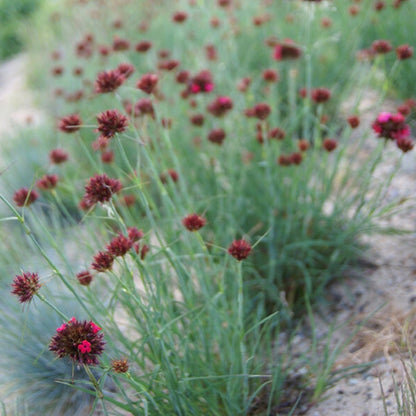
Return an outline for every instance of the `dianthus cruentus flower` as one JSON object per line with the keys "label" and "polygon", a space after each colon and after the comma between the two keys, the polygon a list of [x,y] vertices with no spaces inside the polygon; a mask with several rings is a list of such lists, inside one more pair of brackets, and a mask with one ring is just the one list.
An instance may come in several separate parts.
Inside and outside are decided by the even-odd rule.
{"label": "dianthus cruentus flower", "polygon": [[135,47],[135,49],[136,51],[141,53],[146,52],[152,47],[152,43],[150,41],[144,40],[139,42],[138,42]]}
{"label": "dianthus cruentus flower", "polygon": [[230,97],[226,96],[220,96],[222,97],[217,97],[214,101],[210,103],[207,107],[208,112],[217,117],[221,117],[225,115],[227,112],[233,108],[233,102]]}
{"label": "dianthus cruentus flower", "polygon": [[190,214],[183,218],[182,223],[186,229],[187,229],[192,232],[194,231],[198,231],[200,229],[205,225],[206,221],[202,216],[198,215],[195,213],[191,214]]}
{"label": "dianthus cruentus flower", "polygon": [[288,39],[283,42],[279,43],[276,44],[275,47],[273,55],[274,59],[280,61],[282,60],[297,59],[301,56],[302,52],[302,51],[292,40]]}
{"label": "dianthus cruentus flower", "polygon": [[80,284],[84,286],[88,286],[92,281],[93,280],[93,276],[90,271],[86,270],[78,273],[76,276]]}
{"label": "dianthus cruentus flower", "polygon": [[188,92],[193,94],[204,93],[209,93],[214,89],[214,85],[211,72],[207,70],[203,70],[190,79],[188,86]]}
{"label": "dianthus cruentus flower", "polygon": [[66,162],[68,159],[68,154],[65,150],[57,148],[58,149],[53,149],[49,154],[49,158],[51,163],[56,164],[60,164]]}
{"label": "dianthus cruentus flower", "polygon": [[152,73],[147,73],[149,74],[144,74],[136,84],[137,88],[148,94],[151,94],[155,89],[158,81],[158,77],[157,75]]}
{"label": "dianthus cruentus flower", "polygon": [[145,114],[152,116],[150,117],[154,117],[154,109],[153,104],[151,99],[147,98],[141,98],[135,103],[134,108],[134,114],[138,116],[147,115]]}
{"label": "dianthus cruentus flower", "polygon": [[38,199],[39,195],[35,190],[30,190],[24,187],[16,191],[13,196],[13,199],[17,206],[20,207],[28,206],[33,203]]}
{"label": "dianthus cruentus flower", "polygon": [[128,227],[127,230],[129,238],[132,242],[135,242],[140,240],[144,235],[143,231],[138,229],[137,227]]}
{"label": "dianthus cruentus flower", "polygon": [[230,245],[228,248],[228,253],[233,257],[239,261],[246,259],[249,255],[252,249],[252,248],[249,242],[243,239],[239,240],[234,240]]}
{"label": "dianthus cruentus flower", "polygon": [[59,130],[66,133],[72,133],[80,129],[81,125],[82,125],[82,121],[79,115],[77,114],[71,114],[69,115],[64,117],[59,121],[58,126]]}
{"label": "dianthus cruentus flower", "polygon": [[334,151],[338,144],[336,140],[331,138],[325,138],[323,141],[322,145],[325,150],[329,152]]}
{"label": "dianthus cruentus flower", "polygon": [[358,127],[360,123],[360,120],[358,116],[353,115],[353,116],[348,117],[347,120],[350,126],[350,127],[354,129]]}
{"label": "dianthus cruentus flower", "polygon": [[128,124],[128,120],[126,116],[125,116],[117,110],[107,110],[97,115],[97,120],[99,124],[97,131],[101,133],[104,137],[108,138],[112,138],[116,133],[120,133],[126,130]]}
{"label": "dianthus cruentus flower", "polygon": [[21,275],[16,275],[13,281],[12,286],[13,289],[11,293],[18,296],[21,303],[29,302],[38,291],[42,285],[39,282],[39,278],[37,273],[26,272]]}
{"label": "dianthus cruentus flower", "polygon": [[68,357],[76,363],[90,365],[99,365],[98,357],[103,353],[105,343],[101,332],[101,328],[91,321],[79,321],[73,318],[56,329],[56,334],[53,336],[49,345],[49,350],[55,353],[60,358]]}
{"label": "dianthus cruentus flower", "polygon": [[403,153],[405,153],[413,149],[414,145],[414,143],[410,138],[406,137],[401,137],[396,140],[396,144],[399,149],[402,150]]}
{"label": "dianthus cruentus flower", "polygon": [[331,93],[329,89],[325,88],[316,88],[311,90],[311,97],[314,102],[317,103],[322,103],[328,101],[331,97]]}
{"label": "dianthus cruentus flower", "polygon": [[92,176],[85,187],[85,194],[83,199],[88,203],[92,205],[96,203],[104,203],[109,201],[113,195],[118,192],[122,189],[122,185],[119,180],[110,178],[105,174]]}
{"label": "dianthus cruentus flower", "polygon": [[104,252],[100,251],[93,258],[93,263],[91,264],[91,268],[96,271],[99,272],[104,272],[111,269],[113,265],[114,261],[114,256],[108,252]]}
{"label": "dianthus cruentus flower", "polygon": [[113,50],[116,51],[124,51],[129,49],[130,47],[130,42],[126,39],[122,39],[118,37],[115,37],[113,40]]}
{"label": "dianthus cruentus flower", "polygon": [[135,70],[134,66],[132,64],[126,63],[122,63],[120,64],[119,64],[116,70],[120,74],[127,79]]}
{"label": "dianthus cruentus flower", "polygon": [[96,93],[108,93],[114,91],[123,84],[126,78],[117,70],[106,71],[100,72],[97,76],[95,83],[95,89]]}
{"label": "dianthus cruentus flower", "polygon": [[378,137],[388,139],[394,140],[403,139],[407,138],[410,134],[410,130],[409,126],[405,122],[405,117],[401,113],[393,114],[386,112],[381,112],[378,116],[372,125],[374,132],[377,133]]}
{"label": "dianthus cruentus flower", "polygon": [[386,40],[377,40],[373,42],[372,46],[372,50],[376,53],[380,54],[384,54],[390,52],[393,48],[390,42]]}
{"label": "dianthus cruentus flower", "polygon": [[408,45],[409,44],[405,44],[397,47],[396,50],[397,59],[402,60],[408,59],[412,57],[413,55],[413,48]]}
{"label": "dianthus cruentus flower", "polygon": [[208,140],[213,143],[220,145],[222,145],[223,142],[226,137],[226,133],[225,132],[222,128],[217,128],[219,129],[212,129],[208,134]]}
{"label": "dianthus cruentus flower", "polygon": [[107,252],[111,254],[114,257],[123,256],[128,253],[128,251],[132,248],[133,244],[133,241],[129,238],[120,233],[110,241],[110,243],[106,246]]}
{"label": "dianthus cruentus flower", "polygon": [[54,189],[57,185],[58,179],[59,179],[57,175],[55,174],[49,175],[47,174],[43,176],[36,182],[36,186],[40,189],[45,190],[49,190]]}

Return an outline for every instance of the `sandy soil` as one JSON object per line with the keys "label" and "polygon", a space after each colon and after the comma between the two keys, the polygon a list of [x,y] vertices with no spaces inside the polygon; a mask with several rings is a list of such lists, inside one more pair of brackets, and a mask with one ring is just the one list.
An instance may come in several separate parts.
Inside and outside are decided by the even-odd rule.
{"label": "sandy soil", "polygon": [[[331,323],[340,323],[340,328],[333,334],[331,342],[346,341],[356,332],[356,334],[336,361],[335,368],[343,368],[354,365],[362,365],[362,371],[338,381],[325,394],[322,401],[311,408],[305,414],[309,416],[383,416],[385,405],[389,415],[397,415],[394,380],[399,384],[404,378],[403,362],[409,362],[404,340],[409,340],[411,347],[416,347],[416,326],[415,322],[416,308],[416,295],[415,232],[403,236],[373,237],[368,239],[371,249],[366,256],[369,261],[363,268],[346,277],[344,283],[332,286],[328,291],[329,297],[333,299],[332,307],[324,311],[325,318],[318,321],[318,337],[325,339]],[[37,111],[31,94],[27,87],[25,75],[26,57],[22,55],[0,65],[0,139],[10,129],[28,122],[39,122],[42,118],[41,112]],[[410,153],[403,159],[403,167],[393,181],[387,198],[412,197],[416,196],[416,166],[414,153]],[[412,230],[416,223],[416,211],[408,210],[391,218],[391,224]],[[383,167],[378,174],[382,176],[388,174],[391,164]],[[385,400],[383,405],[383,394],[379,384],[383,386]],[[398,154],[395,148],[391,153]],[[372,362],[368,367],[363,365]],[[359,322],[362,326],[357,330]]]}

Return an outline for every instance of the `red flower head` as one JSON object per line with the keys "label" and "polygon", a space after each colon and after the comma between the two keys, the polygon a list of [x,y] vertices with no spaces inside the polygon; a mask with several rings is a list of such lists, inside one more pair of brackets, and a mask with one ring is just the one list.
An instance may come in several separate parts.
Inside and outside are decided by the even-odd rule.
{"label": "red flower head", "polygon": [[228,248],[228,253],[233,257],[239,261],[246,259],[249,255],[252,249],[252,248],[249,242],[243,239],[239,240],[234,240]]}
{"label": "red flower head", "polygon": [[109,71],[104,71],[99,73],[95,82],[95,89],[96,93],[108,93],[114,91],[123,84],[126,78],[117,70],[111,70]]}
{"label": "red flower head", "polygon": [[32,273],[26,272],[21,275],[16,275],[13,281],[12,286],[13,289],[11,293],[18,296],[21,303],[25,303],[31,301],[34,295],[37,293],[41,286],[39,282],[39,278],[37,273]]}
{"label": "red flower head", "polygon": [[327,138],[325,139],[324,139],[322,144],[324,149],[329,152],[333,151],[337,147],[337,143],[338,144],[336,140],[331,138]]}
{"label": "red flower head", "polygon": [[413,149],[414,145],[413,141],[410,138],[406,137],[401,137],[396,140],[396,144],[399,149],[402,150],[403,153],[405,153]]}
{"label": "red flower head", "polygon": [[296,165],[300,165],[303,159],[303,158],[302,154],[298,152],[293,152],[289,157],[292,164]]}
{"label": "red flower head", "polygon": [[113,255],[109,253],[99,251],[93,258],[93,262],[90,267],[98,272],[104,272],[111,269],[113,265],[114,259]]}
{"label": "red flower head", "polygon": [[238,81],[237,85],[237,89],[242,92],[246,92],[251,84],[251,78],[249,77],[245,77]]}
{"label": "red flower head", "polygon": [[286,132],[284,130],[277,127],[272,129],[271,129],[268,134],[268,137],[271,139],[283,140],[286,136]]}
{"label": "red flower head", "polygon": [[298,149],[302,152],[304,152],[308,150],[310,146],[309,142],[305,139],[300,139],[298,143]]}
{"label": "red flower head", "polygon": [[84,286],[88,286],[92,281],[93,280],[93,276],[90,271],[86,270],[86,271],[79,272],[76,276],[80,284]]}
{"label": "red flower head", "polygon": [[120,133],[126,130],[128,124],[128,120],[126,116],[125,116],[117,110],[107,110],[97,115],[97,120],[99,124],[97,131],[101,133],[104,137],[108,138],[112,138],[116,133]]}
{"label": "red flower head", "polygon": [[188,82],[190,76],[188,71],[184,70],[179,72],[178,72],[176,76],[176,81],[180,84],[184,84]]}
{"label": "red flower head", "polygon": [[188,14],[186,12],[182,11],[178,11],[174,13],[172,17],[172,20],[177,23],[183,23],[188,18]]}
{"label": "red flower head", "polygon": [[410,130],[409,125],[405,124],[405,120],[404,116],[400,112],[394,115],[388,112],[381,112],[378,116],[372,125],[374,132],[377,133],[378,137],[388,139],[394,140],[403,139],[407,138],[410,134]]}
{"label": "red flower head", "polygon": [[51,175],[45,175],[36,182],[36,184],[39,189],[46,190],[54,189],[56,187],[58,180],[58,176],[55,174]]}
{"label": "red flower head", "polygon": [[376,11],[380,11],[384,9],[385,8],[385,4],[384,1],[380,0],[379,0],[374,4],[374,8]]}
{"label": "red flower head", "polygon": [[67,116],[66,116],[61,119],[60,120],[58,124],[58,129],[63,132],[66,133],[72,133],[80,129],[81,125],[82,125],[82,121],[79,115],[77,114],[72,114]]}
{"label": "red flower head", "polygon": [[136,44],[135,49],[137,52],[142,53],[147,52],[152,47],[152,43],[149,41],[143,40],[145,41],[141,41]]}
{"label": "red flower head", "polygon": [[171,71],[177,67],[180,63],[179,61],[172,59],[168,60],[166,60],[158,63],[158,69],[162,70]]}
{"label": "red flower head", "polygon": [[233,108],[233,103],[230,97],[226,96],[220,96],[222,97],[217,97],[214,101],[210,103],[207,107],[208,112],[217,117],[221,117],[225,115],[227,112]]}
{"label": "red flower head", "polygon": [[174,182],[176,183],[178,181],[179,177],[178,173],[173,169],[168,169],[168,171],[164,173],[161,174],[160,177],[161,182],[165,184],[168,182],[168,178],[169,178]]}
{"label": "red flower head", "polygon": [[158,77],[156,74],[150,73],[142,76],[136,85],[138,89],[139,89],[143,91],[148,94],[152,93],[156,87],[158,81]]}
{"label": "red flower head", "polygon": [[263,71],[263,79],[267,82],[273,83],[278,81],[279,79],[279,77],[278,72],[272,69],[267,69]]}
{"label": "red flower head", "polygon": [[135,103],[134,108],[135,113],[136,115],[136,111],[138,116],[145,115],[149,115],[154,118],[154,109],[153,104],[151,99],[147,98],[141,98],[143,99],[140,99]]}
{"label": "red flower head", "polygon": [[114,161],[114,152],[110,150],[102,152],[101,157],[102,162],[108,164],[115,162]]}
{"label": "red flower head", "polygon": [[208,140],[213,143],[220,145],[222,145],[223,142],[226,136],[226,134],[224,130],[220,128],[216,129],[212,129],[209,133],[208,136]]}
{"label": "red flower head", "polygon": [[214,85],[211,72],[207,70],[204,70],[192,77],[188,85],[188,92],[193,94],[204,93],[209,93],[214,89]]}
{"label": "red flower head", "polygon": [[261,120],[265,120],[270,114],[271,113],[271,109],[269,105],[266,103],[257,103],[253,108],[253,116]]}
{"label": "red flower head", "polygon": [[35,190],[30,190],[26,188],[22,188],[17,191],[13,194],[13,199],[17,206],[20,207],[28,206],[33,203],[38,199],[39,195]]}
{"label": "red flower head", "polygon": [[380,54],[384,54],[389,52],[393,49],[391,44],[389,41],[385,40],[377,40],[373,42],[372,46],[372,50],[376,53]]}
{"label": "red flower head", "polygon": [[197,231],[203,227],[205,225],[206,221],[204,218],[194,213],[195,214],[190,214],[183,218],[182,223],[186,229],[187,228],[190,231]]}
{"label": "red flower head", "polygon": [[110,243],[106,246],[107,252],[111,254],[114,258],[119,256],[121,257],[128,253],[128,251],[132,248],[133,242],[130,238],[126,237],[122,234],[120,233],[110,241]]}
{"label": "red flower head", "polygon": [[348,124],[349,122],[350,127],[354,129],[358,127],[360,123],[360,120],[358,116],[351,116],[347,118]]}
{"label": "red flower head", "polygon": [[130,43],[128,40],[119,38],[120,37],[115,37],[113,40],[113,50],[116,51],[124,51],[129,49],[130,47]]}
{"label": "red flower head", "polygon": [[126,63],[123,63],[119,64],[116,70],[120,74],[126,79],[130,77],[135,70],[134,66],[132,64]]}
{"label": "red flower head", "polygon": [[85,187],[85,191],[84,200],[88,203],[92,205],[96,203],[104,203],[109,201],[113,195],[121,190],[122,186],[119,180],[110,178],[105,174],[92,176]]}
{"label": "red flower head", "polygon": [[137,227],[130,227],[128,228],[127,228],[129,239],[133,242],[139,241],[142,237],[143,239],[144,234],[142,230],[137,229]]}
{"label": "red flower head", "polygon": [[217,51],[214,45],[213,44],[209,44],[205,46],[205,51],[207,59],[211,61],[214,61],[218,59]]}
{"label": "red flower head", "polygon": [[413,55],[413,48],[408,45],[409,44],[405,44],[397,47],[396,50],[397,59],[402,60],[408,59],[412,57]]}
{"label": "red flower head", "polygon": [[71,320],[57,328],[56,333],[52,338],[48,349],[56,354],[60,358],[68,357],[77,364],[98,365],[98,357],[103,353],[105,344],[103,340],[103,334],[100,332],[101,328],[91,321],[77,321],[74,317]]}
{"label": "red flower head", "polygon": [[290,166],[292,163],[291,157],[286,155],[280,155],[277,160],[277,163],[281,166]]}
{"label": "red flower head", "polygon": [[292,40],[288,39],[283,42],[275,44],[274,54],[273,55],[274,59],[279,61],[282,60],[297,59],[301,56],[302,52],[302,51]]}
{"label": "red flower head", "polygon": [[62,149],[56,148],[58,149],[53,149],[49,154],[49,158],[52,164],[59,164],[63,163],[68,160],[68,153]]}
{"label": "red flower head", "polygon": [[311,97],[314,102],[317,103],[323,103],[327,101],[331,98],[331,93],[329,89],[323,88],[316,88],[311,90]]}
{"label": "red flower head", "polygon": [[190,120],[193,125],[198,126],[202,126],[204,122],[204,118],[203,114],[196,114],[192,116],[191,116]]}

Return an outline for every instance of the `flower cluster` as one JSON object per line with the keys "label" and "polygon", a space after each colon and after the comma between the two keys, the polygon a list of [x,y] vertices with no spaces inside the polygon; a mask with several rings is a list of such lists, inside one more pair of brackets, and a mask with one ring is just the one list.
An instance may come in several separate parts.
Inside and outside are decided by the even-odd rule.
{"label": "flower cluster", "polygon": [[107,110],[99,114],[96,118],[99,124],[97,130],[104,137],[109,139],[115,136],[115,134],[125,131],[128,125],[128,120],[126,116],[125,116],[117,110]]}
{"label": "flower cluster", "polygon": [[85,194],[83,199],[87,204],[88,206],[92,206],[97,203],[104,203],[110,201],[111,197],[122,189],[122,185],[119,180],[110,178],[105,174],[92,176],[85,187]]}
{"label": "flower cluster", "polygon": [[56,329],[56,334],[53,336],[49,345],[49,350],[53,352],[60,358],[68,357],[77,364],[99,365],[98,357],[103,353],[105,344],[103,340],[103,334],[100,332],[101,328],[91,321],[79,321],[72,317],[68,322]]}

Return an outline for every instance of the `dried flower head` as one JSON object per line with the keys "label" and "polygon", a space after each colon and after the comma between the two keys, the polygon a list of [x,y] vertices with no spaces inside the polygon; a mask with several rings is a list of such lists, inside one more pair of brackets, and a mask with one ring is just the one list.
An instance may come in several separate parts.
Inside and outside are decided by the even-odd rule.
{"label": "dried flower head", "polygon": [[127,117],[117,110],[107,110],[99,114],[96,118],[99,124],[97,131],[101,133],[104,137],[108,138],[112,138],[116,133],[120,133],[126,130],[128,125],[128,121]]}
{"label": "dried flower head", "polygon": [[20,207],[28,206],[35,202],[38,199],[39,195],[35,190],[30,190],[24,187],[16,191],[13,196],[13,199],[17,206]]}
{"label": "dried flower head", "polygon": [[187,229],[192,232],[200,229],[205,225],[206,221],[203,217],[198,215],[195,213],[191,214],[190,214],[183,218],[182,223],[186,229]]}
{"label": "dried flower head", "polygon": [[91,272],[87,270],[86,270],[78,273],[76,276],[80,284],[84,286],[88,286],[92,281],[93,280],[93,276]]}
{"label": "dried flower head", "polygon": [[96,271],[99,272],[104,272],[111,269],[113,265],[114,261],[114,256],[107,252],[103,252],[99,251],[93,258],[93,263],[91,264],[91,268]]}
{"label": "dried flower head", "polygon": [[13,289],[11,293],[18,296],[21,303],[25,303],[31,301],[34,295],[37,293],[41,286],[39,282],[39,278],[37,273],[26,272],[21,275],[16,275],[13,281],[12,286]]}
{"label": "dried flower head", "polygon": [[91,204],[108,202],[114,194],[118,192],[122,189],[122,185],[119,180],[110,178],[105,174],[92,176],[85,187],[85,192],[84,199]]}
{"label": "dried flower head", "polygon": [[53,352],[60,358],[68,357],[78,364],[99,365],[98,357],[103,353],[105,344],[103,340],[103,334],[100,332],[101,328],[91,321],[78,321],[74,318],[73,318],[56,329],[56,334],[53,336],[49,345],[49,350]]}
{"label": "dried flower head", "polygon": [[233,257],[239,261],[246,259],[249,255],[252,249],[252,248],[249,242],[243,239],[239,240],[234,240],[230,245],[228,248],[228,253]]}
{"label": "dried flower head", "polygon": [[79,115],[80,114],[71,114],[67,116],[66,116],[61,119],[60,120],[58,124],[58,129],[63,132],[66,133],[72,133],[79,130],[82,124],[82,121]]}
{"label": "dried flower head", "polygon": [[107,93],[115,91],[119,87],[123,84],[126,78],[117,70],[106,71],[100,72],[97,76],[95,83],[95,89],[96,93]]}
{"label": "dried flower head", "polygon": [[127,372],[129,368],[128,361],[125,359],[116,359],[118,360],[113,360],[111,364],[112,370],[117,373],[125,373]]}

